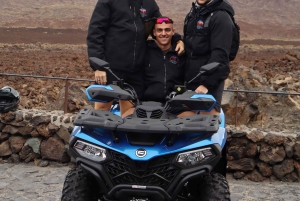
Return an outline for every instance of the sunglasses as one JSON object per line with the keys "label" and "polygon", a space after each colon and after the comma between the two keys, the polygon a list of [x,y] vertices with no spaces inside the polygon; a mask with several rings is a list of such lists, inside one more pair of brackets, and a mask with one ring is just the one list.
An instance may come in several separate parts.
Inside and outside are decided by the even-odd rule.
{"label": "sunglasses", "polygon": [[173,20],[169,18],[165,17],[160,17],[162,18],[157,18],[156,23],[156,24],[160,24],[164,23],[169,24],[173,24]]}

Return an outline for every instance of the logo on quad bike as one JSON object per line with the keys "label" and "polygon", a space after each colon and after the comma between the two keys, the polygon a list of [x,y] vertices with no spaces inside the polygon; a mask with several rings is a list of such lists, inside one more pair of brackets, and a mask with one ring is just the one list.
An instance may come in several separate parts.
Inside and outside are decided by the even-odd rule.
{"label": "logo on quad bike", "polygon": [[202,29],[204,26],[204,22],[201,20],[200,19],[197,23],[197,29]]}
{"label": "logo on quad bike", "polygon": [[147,10],[143,8],[140,8],[140,14],[142,18],[146,17],[147,15]]}
{"label": "logo on quad bike", "polygon": [[138,149],[137,149],[135,153],[137,157],[141,158],[146,156],[147,152],[145,149],[141,148],[140,148]]}
{"label": "logo on quad bike", "polygon": [[132,188],[137,189],[146,189],[146,186],[132,185]]}

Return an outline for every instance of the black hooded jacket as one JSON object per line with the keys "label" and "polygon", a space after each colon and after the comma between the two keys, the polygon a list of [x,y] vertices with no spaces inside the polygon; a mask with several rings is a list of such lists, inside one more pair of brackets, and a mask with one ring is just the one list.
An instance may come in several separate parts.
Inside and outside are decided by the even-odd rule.
{"label": "black hooded jacket", "polygon": [[[195,4],[193,3],[191,11],[187,16],[185,22],[184,35],[184,39],[186,52],[189,58],[186,67],[186,80],[187,82],[194,78],[198,73],[200,67],[206,64],[214,62],[220,63],[219,67],[213,74],[199,77],[190,84],[187,85],[188,89],[195,90],[199,85],[203,85],[209,89],[215,87],[223,80],[227,78],[230,72],[229,65],[229,56],[233,35],[234,25],[228,13],[234,14],[233,7],[229,4],[227,0],[214,0],[206,6],[201,8],[196,8]],[[213,11],[208,27],[204,27],[205,20]]]}
{"label": "black hooded jacket", "polygon": [[170,94],[174,89],[174,85],[184,85],[184,68],[186,59],[185,55],[181,56],[177,56],[177,52],[174,51],[176,44],[172,43],[172,50],[170,50],[164,55],[161,49],[157,45],[154,40],[147,40],[148,48],[145,60],[144,69],[144,80],[145,88],[143,101],[149,101],[166,102],[166,96]]}
{"label": "black hooded jacket", "polygon": [[[142,67],[144,56],[146,49],[146,43],[144,31],[144,22],[148,19],[161,16],[157,3],[153,0],[98,0],[91,18],[88,29],[87,44],[89,57],[96,57],[104,60],[109,63],[111,68],[124,71],[131,72],[138,70]],[[94,70],[93,66],[91,66]]]}

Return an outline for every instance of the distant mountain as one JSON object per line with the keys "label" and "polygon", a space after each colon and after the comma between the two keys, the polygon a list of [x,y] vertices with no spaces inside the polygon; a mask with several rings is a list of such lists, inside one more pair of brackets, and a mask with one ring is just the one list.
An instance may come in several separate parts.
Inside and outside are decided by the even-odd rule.
{"label": "distant mountain", "polygon": [[[24,1],[14,0],[8,1],[1,1],[0,14],[0,27],[40,27],[70,29],[81,29],[86,30],[88,25],[89,20],[97,0],[35,0],[28,0]],[[241,28],[241,35],[243,39],[255,39],[253,38],[265,39],[300,40],[300,0],[228,0],[234,6],[236,13],[235,17]],[[161,13],[174,19],[175,23],[175,27],[178,32],[182,34],[182,27],[185,16],[191,8],[192,0],[156,0],[161,9]]]}

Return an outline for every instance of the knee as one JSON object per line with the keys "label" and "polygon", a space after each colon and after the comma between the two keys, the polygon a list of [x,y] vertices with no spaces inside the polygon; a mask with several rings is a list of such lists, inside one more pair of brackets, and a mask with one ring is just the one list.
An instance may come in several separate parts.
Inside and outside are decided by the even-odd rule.
{"label": "knee", "polygon": [[122,114],[122,118],[124,118],[134,113],[135,108],[131,108],[129,109]]}
{"label": "knee", "polygon": [[197,112],[190,111],[187,111],[183,112],[177,115],[178,118],[180,118],[188,116],[195,115],[196,113]]}
{"label": "knee", "polygon": [[95,102],[94,107],[94,109],[99,110],[104,110],[109,111],[111,106],[111,103],[105,103]]}
{"label": "knee", "polygon": [[207,112],[202,112],[201,110],[200,114],[203,115],[220,115],[220,111],[219,113],[214,107],[211,111]]}

